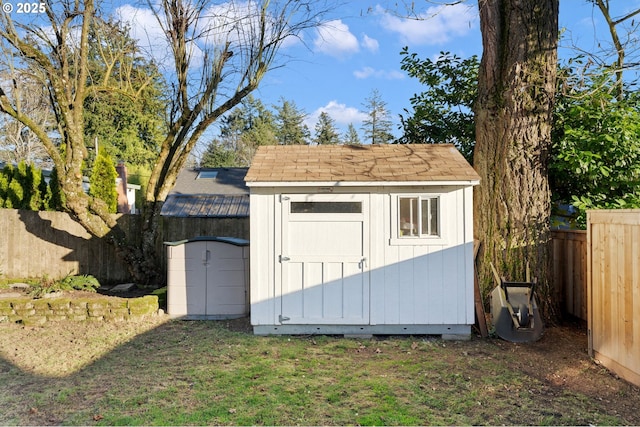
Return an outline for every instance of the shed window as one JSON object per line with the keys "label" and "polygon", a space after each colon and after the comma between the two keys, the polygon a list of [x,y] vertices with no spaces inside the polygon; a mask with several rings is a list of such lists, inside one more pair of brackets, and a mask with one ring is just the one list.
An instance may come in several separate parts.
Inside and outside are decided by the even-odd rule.
{"label": "shed window", "polygon": [[439,217],[439,197],[411,196],[413,197],[399,197],[398,237],[419,237],[440,236]]}
{"label": "shed window", "polygon": [[319,213],[323,214],[334,213],[362,213],[362,202],[330,202],[291,202],[291,213]]}

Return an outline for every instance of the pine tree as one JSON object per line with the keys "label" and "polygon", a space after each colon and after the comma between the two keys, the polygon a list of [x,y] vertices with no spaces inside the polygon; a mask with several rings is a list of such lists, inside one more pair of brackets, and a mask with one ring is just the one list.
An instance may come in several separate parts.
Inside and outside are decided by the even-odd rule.
{"label": "pine tree", "polygon": [[343,138],[343,143],[347,145],[361,145],[362,143],[357,132],[352,122],[348,126],[347,131]]}
{"label": "pine tree", "polygon": [[47,200],[48,209],[55,211],[65,211],[65,198],[59,183],[59,176],[56,168],[54,167],[51,172],[49,181],[49,185],[50,193]]}
{"label": "pine tree", "polygon": [[11,165],[6,165],[0,172],[0,208],[6,207],[6,200],[8,196],[9,185],[11,178],[13,174],[13,169]]}
{"label": "pine tree", "polygon": [[315,127],[315,137],[313,141],[318,145],[334,145],[340,142],[338,133],[335,127],[333,119],[327,113],[323,111],[320,115],[317,123]]}
{"label": "pine tree", "polygon": [[365,112],[369,117],[363,123],[362,129],[365,135],[365,140],[373,144],[389,143],[393,141],[394,137],[391,133],[392,123],[389,117],[389,113],[387,109],[387,103],[383,101],[378,89],[374,89],[370,97],[366,98],[364,104]]}
{"label": "pine tree", "polygon": [[42,210],[43,206],[43,199],[41,189],[41,182],[42,174],[41,170],[32,164],[27,164],[25,172],[26,172],[24,185],[25,193],[25,199],[22,208],[25,209],[36,211]]}
{"label": "pine tree", "polygon": [[90,186],[89,195],[95,198],[102,200],[107,206],[110,213],[116,213],[117,209],[117,193],[115,185],[117,174],[113,161],[105,150],[100,150],[94,164],[90,180]]}
{"label": "pine tree", "polygon": [[200,160],[200,167],[206,168],[221,167],[231,167],[238,166],[237,163],[236,152],[232,149],[228,148],[221,144],[219,140],[214,139],[207,147]]}
{"label": "pine tree", "polygon": [[303,122],[306,116],[304,112],[298,108],[294,102],[281,99],[282,104],[275,107],[277,111],[276,122],[278,126],[276,134],[279,144],[284,145],[303,144],[307,144],[310,134],[308,127]]}

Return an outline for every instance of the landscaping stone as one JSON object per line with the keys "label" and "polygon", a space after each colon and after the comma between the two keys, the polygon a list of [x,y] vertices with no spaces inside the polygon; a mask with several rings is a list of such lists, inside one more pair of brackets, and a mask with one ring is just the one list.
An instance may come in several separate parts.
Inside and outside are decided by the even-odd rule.
{"label": "landscaping stone", "polygon": [[135,283],[126,283],[124,284],[119,284],[110,289],[110,292],[121,293],[129,292],[130,291],[135,287]]}
{"label": "landscaping stone", "polygon": [[129,304],[127,299],[117,298],[110,298],[108,301],[108,305],[111,310],[116,310],[123,309],[127,311],[128,313],[128,304]]}
{"label": "landscaping stone", "polygon": [[62,297],[46,299],[33,299],[22,295],[18,297],[10,298],[0,300],[0,322],[20,323],[30,326],[40,326],[49,321],[55,322],[68,320],[73,321],[91,321],[124,322],[157,315],[159,311],[158,298],[155,294],[137,298],[130,298],[95,296],[91,295],[86,297]]}
{"label": "landscaping stone", "polygon": [[61,297],[63,296],[63,292],[52,292],[50,293],[45,293],[43,296],[43,298],[47,299],[51,299]]}
{"label": "landscaping stone", "polygon": [[49,305],[52,310],[56,312],[60,311],[64,311],[65,313],[69,310],[70,306],[70,301],[67,299],[55,299],[57,300],[52,300],[48,302]]}

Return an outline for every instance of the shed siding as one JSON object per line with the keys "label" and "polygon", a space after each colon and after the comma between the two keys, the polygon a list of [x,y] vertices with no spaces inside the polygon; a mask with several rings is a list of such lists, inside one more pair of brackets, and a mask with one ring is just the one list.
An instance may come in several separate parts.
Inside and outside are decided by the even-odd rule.
{"label": "shed siding", "polygon": [[274,237],[274,195],[254,190],[251,195],[250,206],[250,216],[251,220],[250,227],[251,242],[250,249],[250,257],[253,258],[250,265],[251,289],[250,293],[251,299],[251,324],[256,325],[270,325],[275,323],[275,289],[274,282],[275,278]]}
{"label": "shed siding", "polygon": [[[384,215],[383,221],[385,238],[381,236],[371,239],[373,245],[380,242],[384,242],[377,251],[372,249],[372,253],[381,258],[375,261],[382,273],[372,272],[372,324],[473,324],[472,297],[473,299],[472,274],[472,263],[466,261],[472,259],[472,230],[465,220],[466,208],[472,205],[471,200],[464,200],[473,194],[461,188],[412,188],[393,189],[394,193],[425,193],[433,192],[441,195],[441,213],[448,220],[443,223],[447,244],[404,245],[390,244],[388,236],[392,233],[391,227],[395,227],[390,216],[394,208],[395,198],[388,194],[378,194],[385,199],[380,210]],[[373,286],[378,281],[382,281],[383,286]]]}
{"label": "shed siding", "polygon": [[[379,187],[333,188],[335,194],[344,193],[369,193],[370,249],[367,264],[370,280],[370,325],[473,325],[473,266],[472,187]],[[284,187],[280,188],[253,188],[251,195],[251,321],[254,326],[279,324],[281,268],[277,259],[281,249],[279,241],[281,230],[279,194],[299,193],[318,194],[319,188]],[[422,244],[414,241],[404,245],[392,240],[393,214],[397,201],[392,194],[405,193],[427,193],[432,192],[441,195],[441,215],[447,219],[443,223],[443,233],[446,237],[446,242]]]}

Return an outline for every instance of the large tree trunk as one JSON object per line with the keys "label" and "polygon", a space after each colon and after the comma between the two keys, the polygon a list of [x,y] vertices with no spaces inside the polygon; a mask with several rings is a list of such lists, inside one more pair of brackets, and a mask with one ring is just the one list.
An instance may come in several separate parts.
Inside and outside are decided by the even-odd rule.
{"label": "large tree trunk", "polygon": [[552,115],[556,76],[558,29],[558,0],[479,0],[483,53],[479,74],[479,96],[476,107],[476,143],[474,157],[474,166],[481,177],[481,185],[476,187],[474,206],[475,234],[482,244],[479,259],[479,270],[481,285],[485,296],[493,286],[490,262],[494,264],[500,274],[512,280],[524,281],[527,263],[538,282],[538,300],[547,319],[554,318],[557,301],[553,298],[549,270],[549,242],[550,192],[548,183],[547,164],[551,138]]}

